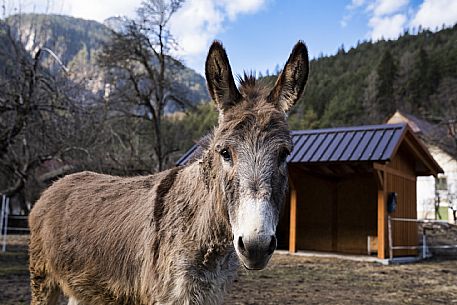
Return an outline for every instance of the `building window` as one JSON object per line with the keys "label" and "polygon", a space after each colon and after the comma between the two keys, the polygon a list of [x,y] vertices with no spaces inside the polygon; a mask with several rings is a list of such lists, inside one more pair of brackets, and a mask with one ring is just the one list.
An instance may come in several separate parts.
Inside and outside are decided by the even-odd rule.
{"label": "building window", "polygon": [[442,176],[435,179],[436,190],[441,191],[446,191],[448,190],[447,179],[445,176]]}

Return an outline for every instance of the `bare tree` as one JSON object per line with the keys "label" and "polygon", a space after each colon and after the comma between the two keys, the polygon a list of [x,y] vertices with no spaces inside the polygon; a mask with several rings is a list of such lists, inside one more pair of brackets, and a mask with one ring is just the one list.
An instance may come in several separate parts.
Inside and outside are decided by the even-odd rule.
{"label": "bare tree", "polygon": [[9,183],[8,187],[0,192],[9,195],[13,194],[22,188],[25,178],[32,167],[36,164],[44,161],[44,156],[31,157],[29,142],[24,132],[32,123],[33,114],[49,110],[57,105],[45,101],[55,101],[56,89],[48,76],[40,68],[39,62],[42,52],[37,52],[34,57],[30,56],[13,37],[10,26],[2,19],[0,23],[2,38],[2,46],[0,50],[0,59],[4,64],[1,71],[0,98],[0,154],[1,170],[13,176],[13,183]]}
{"label": "bare tree", "polygon": [[426,117],[427,119],[435,124],[433,129],[428,136],[430,141],[443,149],[453,158],[457,158],[457,79],[448,77],[444,77],[441,81],[435,93],[430,96],[430,102],[435,105],[441,105],[435,115]]}
{"label": "bare tree", "polygon": [[451,209],[453,216],[453,220],[456,225],[457,223],[457,194],[452,192],[450,189],[447,195],[447,196],[449,204],[449,209]]}
{"label": "bare tree", "polygon": [[[12,31],[7,21],[2,19],[0,23],[0,85],[0,193],[11,196],[21,191],[27,181],[35,177],[35,170],[46,161],[53,159],[61,159],[67,156],[73,156],[82,154],[86,157],[90,154],[85,147],[89,147],[89,142],[95,140],[95,135],[78,136],[78,131],[85,130],[93,130],[95,126],[87,126],[88,122],[87,110],[67,94],[75,91],[74,84],[69,81],[66,75],[66,69],[55,54],[49,49],[44,47],[40,48],[33,54],[27,52],[19,39]],[[46,55],[52,58],[62,67],[57,75],[51,75],[41,62]]]}
{"label": "bare tree", "polygon": [[116,110],[126,115],[148,121],[152,125],[153,159],[156,163],[156,170],[162,170],[173,149],[168,149],[164,143],[164,134],[162,122],[166,108],[171,102],[184,106],[188,105],[187,101],[175,86],[173,80],[175,73],[179,68],[180,64],[170,56],[170,51],[177,47],[169,30],[169,22],[174,13],[181,7],[183,0],[147,0],[142,2],[141,6],[137,11],[137,18],[133,20],[124,19],[120,30],[112,32],[112,41],[104,48],[104,52],[100,57],[100,64],[111,71],[111,85],[113,89],[109,102],[116,105],[116,101],[122,103]]}

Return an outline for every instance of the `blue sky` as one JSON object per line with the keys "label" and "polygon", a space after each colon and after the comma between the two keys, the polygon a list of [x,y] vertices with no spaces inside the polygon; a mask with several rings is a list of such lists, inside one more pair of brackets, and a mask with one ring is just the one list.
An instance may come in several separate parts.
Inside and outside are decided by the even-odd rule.
{"label": "blue sky", "polygon": [[[240,74],[243,70],[264,72],[274,70],[276,65],[282,65],[287,58],[295,42],[301,39],[308,45],[310,57],[316,57],[320,54],[333,55],[342,44],[347,49],[366,39],[376,40],[381,38],[394,39],[407,28],[422,26],[433,30],[443,24],[451,26],[457,22],[457,0],[292,0],[187,0],[181,9],[171,21],[171,29],[180,44],[180,49],[175,51],[176,55],[192,68],[201,73],[204,71],[204,62],[209,45],[213,39],[220,39],[226,47],[234,72]],[[135,8],[139,6],[142,0],[64,0],[60,1],[44,0],[6,0],[7,14],[17,12],[18,7],[23,11],[46,12],[64,14],[101,21],[111,16],[121,15],[134,16]]]}
{"label": "blue sky", "polygon": [[215,37],[223,42],[232,60],[235,71],[239,72],[243,67],[256,70],[264,73],[266,69],[273,70],[276,64],[282,65],[286,60],[294,44],[300,39],[306,43],[311,57],[316,57],[320,53],[333,55],[342,44],[349,46],[356,44],[358,39],[366,38],[368,30],[365,22],[361,16],[354,17],[349,25],[343,28],[339,23],[345,12],[346,1],[320,0],[322,1],[298,1],[294,2],[278,1],[272,1],[264,8],[254,15],[243,15],[238,17],[236,21],[228,25],[225,30]]}

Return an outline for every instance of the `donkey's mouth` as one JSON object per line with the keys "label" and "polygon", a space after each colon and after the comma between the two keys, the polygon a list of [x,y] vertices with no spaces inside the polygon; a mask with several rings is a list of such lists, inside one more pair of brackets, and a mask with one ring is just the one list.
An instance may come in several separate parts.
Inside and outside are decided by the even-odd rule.
{"label": "donkey's mouth", "polygon": [[250,268],[245,265],[244,264],[245,269],[246,269],[250,271],[257,271],[265,269],[263,268]]}
{"label": "donkey's mouth", "polygon": [[247,270],[259,270],[264,269],[267,265],[277,245],[277,241],[275,235],[266,235],[257,235],[253,237],[244,237],[240,235],[236,239],[236,243],[234,240],[235,248],[236,252],[239,259]]}
{"label": "donkey's mouth", "polygon": [[251,270],[259,270],[264,269],[267,265],[273,253],[276,248],[277,242],[275,235],[262,234],[264,235],[244,236],[238,235],[234,241],[235,250],[240,261],[246,269]]}
{"label": "donkey's mouth", "polygon": [[245,268],[246,269],[251,271],[255,271],[262,270],[266,267],[267,264],[263,265],[265,266],[254,267],[250,267],[243,263],[243,265]]}
{"label": "donkey's mouth", "polygon": [[270,259],[270,257],[268,257],[261,261],[251,262],[245,259],[240,257],[240,259],[245,269],[252,271],[256,271],[264,269],[267,265]]}

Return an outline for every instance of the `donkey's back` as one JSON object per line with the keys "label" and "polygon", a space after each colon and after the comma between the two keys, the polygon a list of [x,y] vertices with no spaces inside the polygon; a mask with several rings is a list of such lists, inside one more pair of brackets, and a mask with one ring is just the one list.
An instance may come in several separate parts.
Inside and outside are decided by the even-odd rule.
{"label": "donkey's back", "polygon": [[57,297],[60,288],[68,295],[82,299],[86,296],[92,300],[91,304],[130,303],[142,303],[134,298],[139,297],[141,268],[147,254],[144,250],[146,241],[151,240],[147,235],[148,231],[143,229],[150,225],[150,217],[153,205],[149,204],[154,198],[156,183],[166,172],[151,176],[127,178],[116,177],[88,172],[82,172],[62,178],[45,191],[34,207],[29,218],[31,235],[30,244],[30,265],[32,292],[32,304],[52,304]]}

